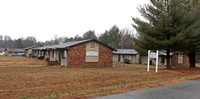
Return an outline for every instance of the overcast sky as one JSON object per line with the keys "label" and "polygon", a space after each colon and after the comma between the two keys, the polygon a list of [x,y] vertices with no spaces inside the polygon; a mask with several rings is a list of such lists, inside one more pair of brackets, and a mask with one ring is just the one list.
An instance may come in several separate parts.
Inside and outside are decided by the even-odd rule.
{"label": "overcast sky", "polygon": [[140,17],[140,14],[137,9],[138,5],[142,5],[149,2],[149,0],[0,0],[0,35],[9,35],[14,39],[22,37],[32,36],[36,37],[40,41],[51,40],[54,36],[54,35],[70,37],[74,37],[76,35],[82,36],[84,32],[90,30],[94,30],[98,35],[109,29],[114,25],[117,25],[121,29],[125,28],[133,29],[131,25],[133,22],[131,17]]}

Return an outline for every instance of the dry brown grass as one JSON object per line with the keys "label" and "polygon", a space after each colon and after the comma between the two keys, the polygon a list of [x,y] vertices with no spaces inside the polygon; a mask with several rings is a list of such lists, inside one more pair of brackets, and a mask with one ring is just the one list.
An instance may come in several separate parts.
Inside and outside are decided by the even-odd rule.
{"label": "dry brown grass", "polygon": [[200,77],[200,68],[180,69],[166,69],[161,66],[156,74],[153,66],[150,67],[151,72],[146,72],[146,65],[131,65],[119,64],[122,66],[103,68],[72,68],[58,67],[54,66],[52,67],[30,68],[0,68],[0,95],[1,99],[18,98],[25,98],[29,97],[36,98],[48,98],[50,97],[64,99],[87,98],[96,97],[106,95],[134,90],[139,89],[152,87],[178,82],[196,78]]}
{"label": "dry brown grass", "polygon": [[35,58],[31,58],[18,56],[13,57],[1,56],[0,57],[0,66],[18,66],[33,65],[47,65],[46,61],[41,61]]}

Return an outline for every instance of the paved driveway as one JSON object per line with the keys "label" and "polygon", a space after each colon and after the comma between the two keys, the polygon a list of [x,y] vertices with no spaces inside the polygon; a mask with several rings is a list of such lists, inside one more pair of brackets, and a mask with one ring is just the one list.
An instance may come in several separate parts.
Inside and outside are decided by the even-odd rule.
{"label": "paved driveway", "polygon": [[200,80],[191,80],[193,81],[189,81],[175,84],[167,85],[159,87],[146,89],[142,90],[138,90],[124,93],[113,95],[100,97],[95,99],[200,99]]}

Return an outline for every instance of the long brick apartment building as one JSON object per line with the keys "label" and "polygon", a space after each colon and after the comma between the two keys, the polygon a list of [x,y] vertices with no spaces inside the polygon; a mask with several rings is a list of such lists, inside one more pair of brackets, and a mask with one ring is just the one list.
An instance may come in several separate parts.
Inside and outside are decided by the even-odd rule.
{"label": "long brick apartment building", "polygon": [[69,67],[73,67],[94,66],[112,66],[112,62],[113,52],[115,49],[108,46],[102,43],[97,40],[93,39],[89,39],[89,40],[76,41],[72,41],[61,44],[55,45],[47,45],[42,47],[34,48],[33,51],[33,56],[41,57],[41,56],[45,59],[49,59],[49,64],[52,65],[61,65]]}

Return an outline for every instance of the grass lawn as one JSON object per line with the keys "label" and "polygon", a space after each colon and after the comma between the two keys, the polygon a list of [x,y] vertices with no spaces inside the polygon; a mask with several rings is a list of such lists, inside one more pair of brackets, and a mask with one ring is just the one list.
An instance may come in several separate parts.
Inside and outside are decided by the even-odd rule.
{"label": "grass lawn", "polygon": [[0,66],[18,66],[33,65],[47,65],[46,61],[41,61],[35,58],[31,58],[18,56],[9,57],[5,56],[0,56]]}
{"label": "grass lawn", "polygon": [[[148,88],[173,83],[194,79],[200,78],[200,68],[180,68],[166,69],[163,67],[159,67],[158,73],[155,73],[155,66],[150,66],[150,72],[146,72],[146,65],[132,64],[123,64],[115,63],[116,67],[98,68],[69,68],[56,66],[40,67],[24,67],[0,68],[0,99],[13,99],[20,98],[27,99],[31,98],[36,99],[58,99],[56,98],[65,99],[78,99],[98,97],[100,96],[129,91],[140,89]],[[7,59],[14,58],[12,61],[16,61],[23,62],[24,58],[18,57],[19,58],[11,57],[7,57]],[[0,60],[3,60],[2,57],[0,57]],[[6,59],[4,56],[4,62]],[[27,58],[28,60],[31,58]]]}

